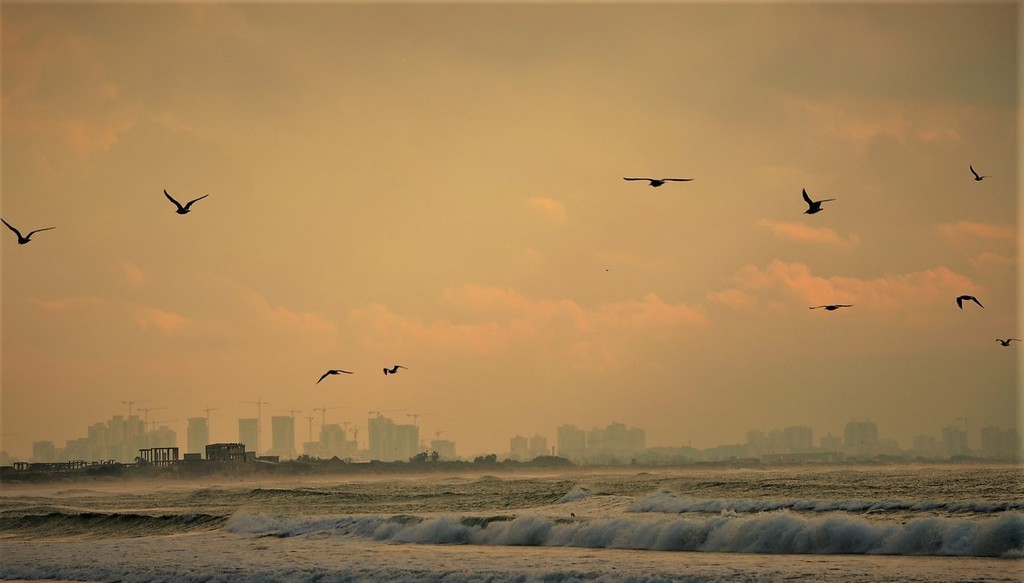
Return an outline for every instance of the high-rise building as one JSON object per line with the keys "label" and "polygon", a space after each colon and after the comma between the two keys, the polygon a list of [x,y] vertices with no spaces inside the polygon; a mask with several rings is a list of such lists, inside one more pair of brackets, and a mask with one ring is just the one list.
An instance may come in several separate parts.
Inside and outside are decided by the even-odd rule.
{"label": "high-rise building", "polygon": [[849,453],[855,455],[868,455],[874,452],[877,447],[879,439],[879,435],[877,427],[873,422],[867,420],[863,421],[851,421],[847,423],[844,429],[844,449]]}
{"label": "high-rise building", "polygon": [[550,455],[547,439],[544,436],[536,435],[529,439],[528,455],[528,459],[532,459],[541,456]]}
{"label": "high-rise building", "polygon": [[448,440],[435,439],[431,441],[431,452],[437,452],[439,459],[451,461],[456,459],[456,455],[455,442]]}
{"label": "high-rise building", "polygon": [[942,430],[942,446],[948,456],[963,456],[968,455],[969,451],[967,445],[967,435],[965,431],[956,425],[944,427]]}
{"label": "high-rise building", "polygon": [[518,434],[510,439],[510,458],[519,461],[526,461],[529,457],[529,440],[523,436]]}
{"label": "high-rise building", "polygon": [[391,419],[378,414],[377,416],[368,420],[369,440],[369,456],[371,460],[386,461],[407,460],[419,452],[419,429],[414,425],[397,425]]}
{"label": "high-rise building", "polygon": [[151,430],[147,435],[148,448],[164,448],[177,447],[177,439],[176,432],[171,429],[167,426],[159,426],[161,427]]}
{"label": "high-rise building", "polygon": [[206,450],[206,445],[210,443],[208,421],[205,417],[188,418],[187,439],[187,453],[197,453],[204,454]]}
{"label": "high-rise building", "polygon": [[243,418],[239,420],[239,442],[245,445],[246,450],[255,452],[257,456],[261,454],[260,445],[260,426],[258,418]]}
{"label": "high-rise building", "polygon": [[37,441],[32,443],[32,461],[38,463],[42,463],[57,462],[55,444],[50,441]]}
{"label": "high-rise building", "polygon": [[587,447],[586,434],[583,430],[571,425],[562,425],[557,430],[557,441],[556,450],[558,455],[566,458],[578,463],[581,461]]}
{"label": "high-rise building", "polygon": [[294,417],[288,416],[274,416],[271,418],[272,428],[272,450],[271,455],[276,455],[283,459],[291,459],[295,457],[295,430]]}
{"label": "high-rise building", "polygon": [[796,453],[809,452],[813,450],[813,433],[811,427],[801,426],[791,426],[782,430],[782,439],[783,445],[790,453]]}

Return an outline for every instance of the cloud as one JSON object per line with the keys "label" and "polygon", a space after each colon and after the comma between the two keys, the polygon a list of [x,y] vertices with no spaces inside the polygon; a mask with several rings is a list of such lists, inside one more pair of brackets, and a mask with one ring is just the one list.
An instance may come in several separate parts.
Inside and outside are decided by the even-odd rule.
{"label": "cloud", "polygon": [[654,293],[630,301],[605,303],[588,307],[567,299],[553,300],[530,298],[511,289],[471,284],[445,290],[442,298],[447,305],[461,312],[460,316],[428,320],[400,315],[382,304],[373,304],[352,311],[353,322],[360,328],[368,345],[389,347],[419,345],[453,355],[496,356],[513,352],[524,355],[534,353],[557,359],[568,359],[573,366],[601,367],[618,364],[630,358],[641,356],[646,342],[662,341],[685,329],[703,325],[708,321],[701,310],[686,305],[667,302]]}
{"label": "cloud", "polygon": [[120,270],[125,278],[126,283],[133,286],[142,286],[146,281],[146,277],[143,271],[138,266],[131,262],[127,261],[122,261],[119,266]]}
{"label": "cloud", "polygon": [[931,269],[904,274],[886,275],[871,279],[862,279],[842,276],[824,277],[813,275],[808,266],[798,263],[788,263],[775,259],[765,268],[748,265],[739,270],[733,278],[739,287],[718,293],[715,297],[719,302],[728,305],[729,300],[746,302],[745,293],[771,306],[788,309],[794,304],[807,306],[828,303],[853,303],[863,307],[887,310],[899,310],[911,307],[918,308],[945,304],[966,291],[980,291],[978,286],[968,277],[941,266]]}
{"label": "cloud", "polygon": [[913,141],[958,143],[963,141],[953,120],[963,119],[969,113],[966,109],[944,104],[853,98],[846,100],[821,101],[799,96],[789,96],[783,100],[789,107],[814,118],[826,133],[859,146],[863,146],[880,137],[886,137],[904,143]]}
{"label": "cloud", "polygon": [[322,313],[316,312],[307,312],[292,310],[282,306],[271,306],[267,299],[255,292],[241,292],[242,305],[255,317],[257,321],[268,326],[277,332],[303,337],[317,343],[328,343],[338,339],[338,327]]}
{"label": "cloud", "polygon": [[851,248],[859,243],[859,238],[855,235],[851,235],[845,239],[841,237],[832,229],[825,227],[811,227],[800,223],[777,221],[770,219],[761,219],[757,224],[768,231],[777,238],[783,240],[832,245],[844,248]]}
{"label": "cloud", "polygon": [[141,330],[145,331],[154,330],[166,334],[175,334],[183,331],[189,325],[189,321],[183,317],[175,313],[168,311],[150,307],[139,307],[134,310],[134,320],[137,327]]}
{"label": "cloud", "polygon": [[532,197],[527,202],[528,207],[538,212],[549,220],[556,226],[562,226],[566,222],[567,214],[564,205],[560,202],[554,199],[547,197]]}
{"label": "cloud", "polygon": [[1017,232],[1013,226],[960,221],[956,223],[936,225],[937,230],[949,241],[956,244],[971,240],[995,241],[1013,243],[1017,241]]}

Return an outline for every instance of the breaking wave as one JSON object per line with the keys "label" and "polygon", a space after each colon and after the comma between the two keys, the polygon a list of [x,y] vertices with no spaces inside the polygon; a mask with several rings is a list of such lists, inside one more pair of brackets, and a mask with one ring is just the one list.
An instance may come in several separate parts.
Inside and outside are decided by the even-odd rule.
{"label": "breaking wave", "polygon": [[198,513],[149,515],[128,513],[78,512],[66,512],[56,511],[42,514],[33,514],[0,517],[0,532],[44,536],[75,536],[79,535],[100,536],[108,535],[127,536],[142,536],[178,533],[199,530],[212,530],[226,523],[227,517]]}
{"label": "breaking wave", "polygon": [[971,514],[986,515],[1007,512],[1024,511],[1024,502],[950,502],[883,500],[879,501],[859,500],[770,499],[746,499],[734,500],[702,499],[679,496],[669,491],[661,491],[636,501],[627,508],[626,512],[681,513],[711,513],[718,514],[724,512],[749,513],[788,510],[800,512],[837,512],[864,513],[905,511],[914,512],[944,512],[952,514]]}
{"label": "breaking wave", "polygon": [[353,516],[315,519],[307,517],[275,517],[237,513],[228,520],[225,529],[240,534],[280,537],[318,535],[362,537],[399,543],[578,547],[668,551],[809,554],[942,555],[947,556],[1024,557],[1024,514],[1015,513],[971,521],[955,518],[922,518],[904,522],[870,520],[849,516],[808,517],[785,511],[751,515],[724,514],[712,517],[631,516],[590,520],[566,520],[536,515],[459,518],[450,516],[426,518],[408,515],[389,516]]}

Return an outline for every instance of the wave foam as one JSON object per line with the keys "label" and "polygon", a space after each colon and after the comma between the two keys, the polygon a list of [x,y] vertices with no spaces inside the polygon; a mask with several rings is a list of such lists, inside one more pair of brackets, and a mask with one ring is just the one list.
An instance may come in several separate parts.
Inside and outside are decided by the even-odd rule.
{"label": "wave foam", "polygon": [[636,501],[628,508],[626,512],[679,513],[712,513],[717,514],[725,512],[750,513],[789,510],[800,512],[831,512],[842,511],[854,513],[890,512],[903,511],[918,512],[926,511],[968,514],[992,514],[1005,512],[1024,511],[1024,503],[1014,502],[950,502],[883,500],[879,501],[855,500],[775,499],[736,499],[725,500],[682,497],[670,491],[661,491]]}
{"label": "wave foam", "polygon": [[256,515],[233,515],[226,528],[236,533],[263,536],[297,536],[315,534],[364,537],[401,543],[533,546],[556,546],[674,551],[797,554],[859,554],[1024,557],[1024,515],[1013,513],[977,521],[948,518],[921,518],[904,523],[871,521],[851,516],[806,517],[789,511],[752,515],[721,515],[710,517],[629,516],[568,522],[538,515],[480,518],[393,516],[346,517],[329,519],[279,518]]}

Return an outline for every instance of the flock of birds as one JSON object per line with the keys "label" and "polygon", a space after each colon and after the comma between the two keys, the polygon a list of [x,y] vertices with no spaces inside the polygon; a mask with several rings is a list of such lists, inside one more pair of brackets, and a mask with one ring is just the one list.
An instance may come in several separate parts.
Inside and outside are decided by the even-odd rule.
{"label": "flock of birds", "polygon": [[[811,199],[806,190],[802,188],[802,197],[808,207],[804,214],[812,215],[822,211],[822,203],[837,200],[832,198],[817,200]],[[688,182],[694,180],[690,178],[661,178],[639,177],[623,177],[627,181],[647,181],[651,187],[659,187],[670,181]],[[963,294],[957,297],[955,301],[958,307],[962,310],[964,301],[972,301],[982,308],[985,308],[975,296]],[[808,309],[823,309],[827,311],[835,311],[841,308],[851,308],[854,304],[826,304],[824,305],[812,306]],[[969,169],[975,180],[979,182],[990,175],[980,175],[970,164]],[[1011,342],[1022,340],[1014,338],[1001,339],[997,337],[996,341],[1002,346],[1010,346]]]}
{"label": "flock of birds", "polygon": [[[659,187],[669,182],[690,182],[693,178],[661,178],[639,177],[623,177],[627,181],[647,181],[651,187]],[[4,225],[15,234],[19,245],[24,245],[30,242],[33,235],[40,232],[54,229],[57,227],[47,227],[33,230],[24,235],[4,219],[0,218]],[[802,188],[802,197],[809,208],[803,213],[812,215],[822,211],[822,203],[837,200],[832,198],[817,200],[811,199],[806,190]],[[184,215],[189,213],[193,204],[209,196],[205,194],[189,201],[183,205],[164,190],[165,197],[175,205],[177,214]],[[835,311],[840,309],[853,307],[853,304],[826,304],[810,307],[809,309],[823,309],[827,311]],[[966,294],[956,297],[956,304],[962,310],[964,301],[972,301],[980,307],[985,308],[975,296]],[[341,369],[330,369],[321,375],[315,384],[319,383],[329,376],[345,374],[350,375],[355,372]],[[407,367],[396,364],[391,367],[383,367],[384,376],[397,374],[400,369],[407,369]],[[989,175],[979,175],[972,165],[968,165],[975,181],[981,181]],[[1020,339],[1013,338],[1001,339],[997,338],[996,341],[1005,347]]]}

